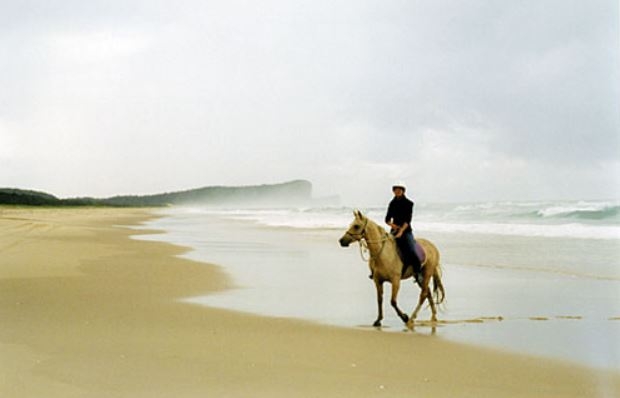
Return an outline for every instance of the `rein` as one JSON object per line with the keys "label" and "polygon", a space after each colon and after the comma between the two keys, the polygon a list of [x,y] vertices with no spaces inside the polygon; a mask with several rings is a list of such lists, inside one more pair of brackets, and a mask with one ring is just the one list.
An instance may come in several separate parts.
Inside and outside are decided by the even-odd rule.
{"label": "rein", "polygon": [[[357,239],[359,244],[360,252],[361,259],[366,262],[372,259],[376,259],[382,252],[384,248],[389,237],[388,233],[384,231],[383,237],[379,240],[369,240],[366,235],[366,230],[368,223],[368,218],[360,234],[355,234],[348,232],[346,233]],[[381,246],[377,253],[373,254],[369,247],[369,244],[374,244],[376,243],[381,243]],[[369,254],[369,256],[367,259],[364,255],[365,252]]]}

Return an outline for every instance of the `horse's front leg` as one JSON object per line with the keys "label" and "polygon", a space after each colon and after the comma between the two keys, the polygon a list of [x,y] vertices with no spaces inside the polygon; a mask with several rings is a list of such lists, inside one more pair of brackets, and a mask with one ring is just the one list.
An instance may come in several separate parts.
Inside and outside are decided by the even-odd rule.
{"label": "horse's front leg", "polygon": [[374,279],[375,284],[376,288],[377,298],[378,312],[378,316],[376,320],[373,324],[373,326],[377,327],[381,326],[381,322],[383,318],[383,283],[376,279]]}
{"label": "horse's front leg", "polygon": [[392,280],[392,287],[391,304],[394,309],[403,322],[406,323],[409,321],[409,317],[404,313],[401,311],[397,304],[397,298],[400,286],[400,274],[398,277]]}

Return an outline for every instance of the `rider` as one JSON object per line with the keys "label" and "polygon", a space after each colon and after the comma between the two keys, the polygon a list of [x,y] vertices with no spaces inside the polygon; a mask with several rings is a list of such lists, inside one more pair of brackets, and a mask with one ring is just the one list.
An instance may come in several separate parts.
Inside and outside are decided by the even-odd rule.
{"label": "rider", "polygon": [[403,182],[397,182],[392,187],[394,197],[389,204],[386,216],[385,221],[391,228],[391,232],[394,236],[401,253],[403,264],[402,274],[404,275],[406,270],[409,266],[413,266],[414,277],[417,281],[420,276],[421,265],[415,250],[415,242],[411,226],[414,203],[405,196],[406,186]]}

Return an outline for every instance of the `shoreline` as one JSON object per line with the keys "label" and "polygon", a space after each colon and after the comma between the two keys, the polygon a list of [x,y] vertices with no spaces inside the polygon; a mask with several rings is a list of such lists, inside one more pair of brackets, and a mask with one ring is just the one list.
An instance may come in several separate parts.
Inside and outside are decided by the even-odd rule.
{"label": "shoreline", "polygon": [[[436,330],[436,338],[510,352],[568,361],[577,365],[605,370],[620,371],[620,365],[616,343],[620,324],[608,320],[618,313],[617,281],[597,278],[582,279],[564,269],[563,259],[543,260],[551,267],[555,264],[556,272],[536,269],[527,254],[514,258],[515,251],[519,246],[540,245],[539,250],[563,251],[581,242],[569,242],[545,239],[542,243],[533,237],[519,239],[489,236],[482,240],[477,237],[456,237],[452,234],[430,236],[441,248],[446,248],[444,261],[445,281],[448,291],[448,301],[441,314],[437,328],[433,329],[425,322],[431,315],[427,307],[421,313],[413,333],[431,334]],[[334,243],[343,231],[334,229],[275,227],[248,220],[231,219],[228,214],[203,214],[182,208],[161,212],[165,217],[147,223],[146,228],[166,230],[165,234],[138,236],[139,239],[164,242],[193,247],[183,258],[218,264],[235,280],[236,288],[213,294],[188,298],[186,302],[264,316],[306,320],[320,324],[366,330],[376,317],[375,287],[366,277],[366,266],[355,249],[344,249]],[[409,333],[386,302],[382,332]],[[487,262],[501,266],[481,267],[475,263],[467,264],[467,258],[458,253],[459,247],[473,253],[483,249],[493,253]],[[414,309],[420,290],[405,282],[399,294],[399,302],[404,310]],[[568,294],[583,289],[582,295]]]}
{"label": "shoreline", "polygon": [[542,393],[546,396],[612,396],[620,392],[620,373],[576,366],[555,360],[506,353],[423,336],[333,327],[295,320],[263,317],[184,303],[180,299],[226,289],[234,284],[220,267],[178,257],[190,249],[163,243],[130,238],[154,232],[130,228],[158,216],[149,209],[45,209],[4,207],[0,213],[0,309],[3,321],[0,330],[1,373],[0,395],[27,397],[139,397],[250,396],[359,396],[424,394],[435,397],[468,396],[516,397]]}

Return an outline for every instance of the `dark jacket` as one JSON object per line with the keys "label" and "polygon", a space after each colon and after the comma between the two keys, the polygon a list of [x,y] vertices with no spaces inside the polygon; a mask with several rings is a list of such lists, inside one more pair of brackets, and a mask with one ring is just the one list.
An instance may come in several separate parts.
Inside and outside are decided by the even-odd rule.
{"label": "dark jacket", "polygon": [[414,202],[413,202],[403,195],[401,198],[394,197],[389,204],[387,212],[385,219],[385,222],[388,223],[393,219],[393,223],[400,226],[407,222],[409,226],[405,231],[411,231],[411,226],[413,211]]}

